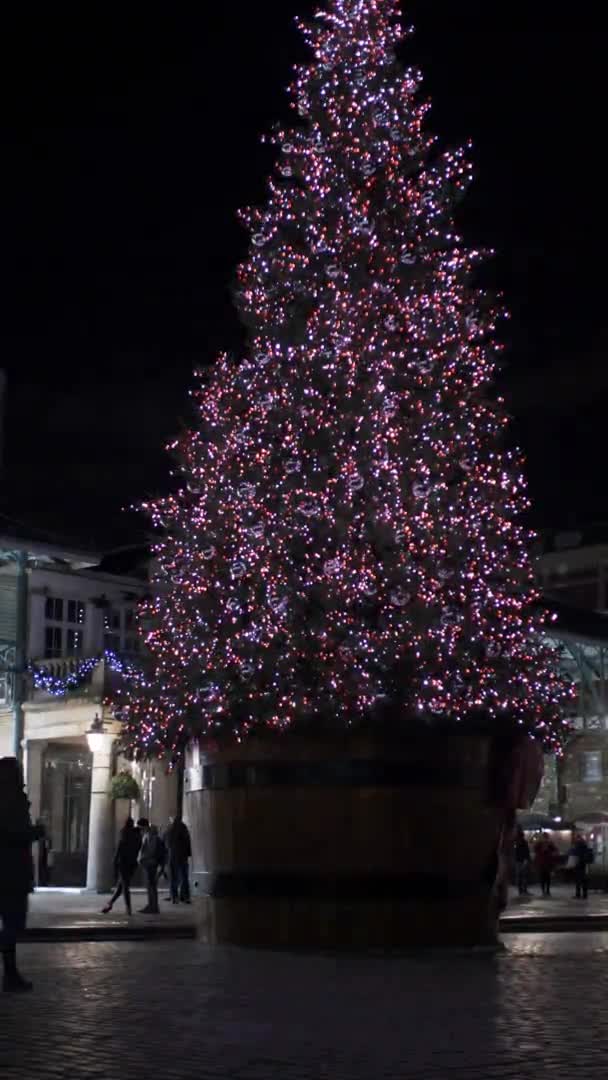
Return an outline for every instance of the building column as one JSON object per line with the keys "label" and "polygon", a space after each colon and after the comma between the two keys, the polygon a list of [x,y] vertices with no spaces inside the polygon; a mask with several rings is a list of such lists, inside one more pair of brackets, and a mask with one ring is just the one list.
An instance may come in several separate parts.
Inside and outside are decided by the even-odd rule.
{"label": "building column", "polygon": [[25,679],[27,667],[27,637],[28,595],[27,554],[23,550],[16,553],[17,573],[16,577],[15,646],[15,660],[13,676],[12,729],[12,752],[21,764],[23,760],[24,716]]}
{"label": "building column", "polygon": [[47,745],[47,741],[27,739],[23,741],[23,747],[24,759],[23,764],[25,784],[30,805],[30,815],[33,823],[40,817],[41,809],[42,767],[42,760]]}
{"label": "building column", "polygon": [[98,893],[110,891],[113,883],[114,828],[113,804],[110,795],[110,787],[112,772],[114,734],[104,734],[100,749],[93,754],[86,885],[87,889]]}
{"label": "building column", "polygon": [[[23,755],[23,766],[24,778],[27,795],[30,805],[30,816],[33,823],[37,822],[40,817],[41,811],[42,777],[43,756],[48,742],[40,740],[24,739],[22,743]],[[39,886],[39,846],[36,842],[33,847],[34,857],[34,877],[35,885]]]}

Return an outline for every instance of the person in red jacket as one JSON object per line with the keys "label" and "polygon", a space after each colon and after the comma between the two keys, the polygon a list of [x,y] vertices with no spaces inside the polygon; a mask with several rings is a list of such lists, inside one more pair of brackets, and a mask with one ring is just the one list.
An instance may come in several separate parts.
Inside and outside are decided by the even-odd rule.
{"label": "person in red jacket", "polygon": [[551,880],[553,871],[559,859],[559,854],[556,846],[550,838],[548,833],[545,832],[535,846],[535,859],[538,870],[542,896],[551,896]]}
{"label": "person in red jacket", "polygon": [[0,761],[0,917],[2,925],[0,940],[3,962],[3,991],[8,992],[21,992],[31,990],[33,985],[19,974],[16,962],[16,945],[18,936],[25,928],[27,916],[28,897],[33,888],[33,873],[32,842],[43,835],[43,827],[31,825],[29,805],[24,789],[21,767],[15,757],[2,757]]}

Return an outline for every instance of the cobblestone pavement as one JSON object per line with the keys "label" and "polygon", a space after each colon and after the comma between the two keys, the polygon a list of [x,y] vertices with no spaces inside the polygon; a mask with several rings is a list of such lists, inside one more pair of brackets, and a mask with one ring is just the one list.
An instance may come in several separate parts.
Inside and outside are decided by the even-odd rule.
{"label": "cobblestone pavement", "polygon": [[26,945],[21,948],[22,966],[36,981],[35,993],[20,998],[0,994],[0,1076],[5,1080],[46,1080],[63,1076],[81,1080],[144,1080],[153,1075],[168,1080],[467,1080],[534,1080],[546,1074],[557,1080],[605,1078],[608,1066],[608,933],[511,936],[507,953],[433,953],[423,956],[344,955],[297,955],[222,948],[211,950],[194,943]]}
{"label": "cobblestone pavement", "polygon": [[520,897],[514,889],[510,890],[508,906],[504,914],[506,918],[519,916],[534,917],[543,917],[595,915],[608,916],[608,893],[591,888],[587,901],[577,900],[574,895],[574,886],[560,883],[553,885],[551,897],[543,897],[538,886],[533,885],[529,896]]}

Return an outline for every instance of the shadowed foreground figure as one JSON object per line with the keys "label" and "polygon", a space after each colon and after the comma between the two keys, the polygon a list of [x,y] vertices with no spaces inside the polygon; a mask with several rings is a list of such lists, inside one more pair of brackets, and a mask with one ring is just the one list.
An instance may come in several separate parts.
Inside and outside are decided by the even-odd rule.
{"label": "shadowed foreground figure", "polygon": [[0,915],[2,922],[2,931],[0,938],[4,968],[3,981],[3,990],[9,992],[20,992],[32,989],[32,984],[19,975],[16,963],[16,940],[26,925],[28,898],[33,886],[33,867],[31,845],[33,841],[39,839],[43,832],[42,826],[32,826],[29,811],[29,803],[23,788],[23,776],[17,759],[13,757],[0,758]]}

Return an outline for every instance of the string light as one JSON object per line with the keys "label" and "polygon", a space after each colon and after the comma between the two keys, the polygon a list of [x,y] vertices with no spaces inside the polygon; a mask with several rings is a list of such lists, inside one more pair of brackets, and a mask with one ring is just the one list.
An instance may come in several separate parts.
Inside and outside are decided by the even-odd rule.
{"label": "string light", "polygon": [[493,335],[504,312],[471,279],[485,252],[467,247],[454,226],[453,209],[472,177],[467,147],[442,153],[424,127],[429,105],[419,97],[421,73],[396,61],[395,48],[404,35],[396,0],[334,0],[301,29],[314,55],[311,63],[296,69],[290,93],[295,123],[271,135],[278,156],[265,205],[241,213],[252,243],[238,274],[237,305],[249,332],[249,355],[239,362],[223,355],[193,393],[198,424],[170,447],[184,478],[180,491],[145,506],[164,535],[155,546],[157,593],[143,608],[144,641],[153,663],[152,674],[121,697],[126,742],[134,753],[179,755],[189,738],[228,734],[241,738],[260,726],[279,730],[311,722],[356,724],[391,702],[405,723],[420,715],[462,723],[478,712],[497,723],[508,720],[556,749],[565,731],[560,709],[567,693],[553,651],[543,636],[528,550],[532,538],[520,522],[528,506],[521,456],[503,443],[508,421],[503,401],[490,393],[500,347]]}
{"label": "string light", "polygon": [[60,697],[78,688],[86,682],[93,671],[103,660],[110,670],[129,679],[132,684],[142,677],[142,671],[140,667],[128,658],[121,657],[111,650],[106,650],[103,654],[84,659],[70,658],[70,663],[74,663],[74,667],[63,676],[58,675],[49,667],[31,662],[27,667],[35,689],[43,690],[53,696]]}

